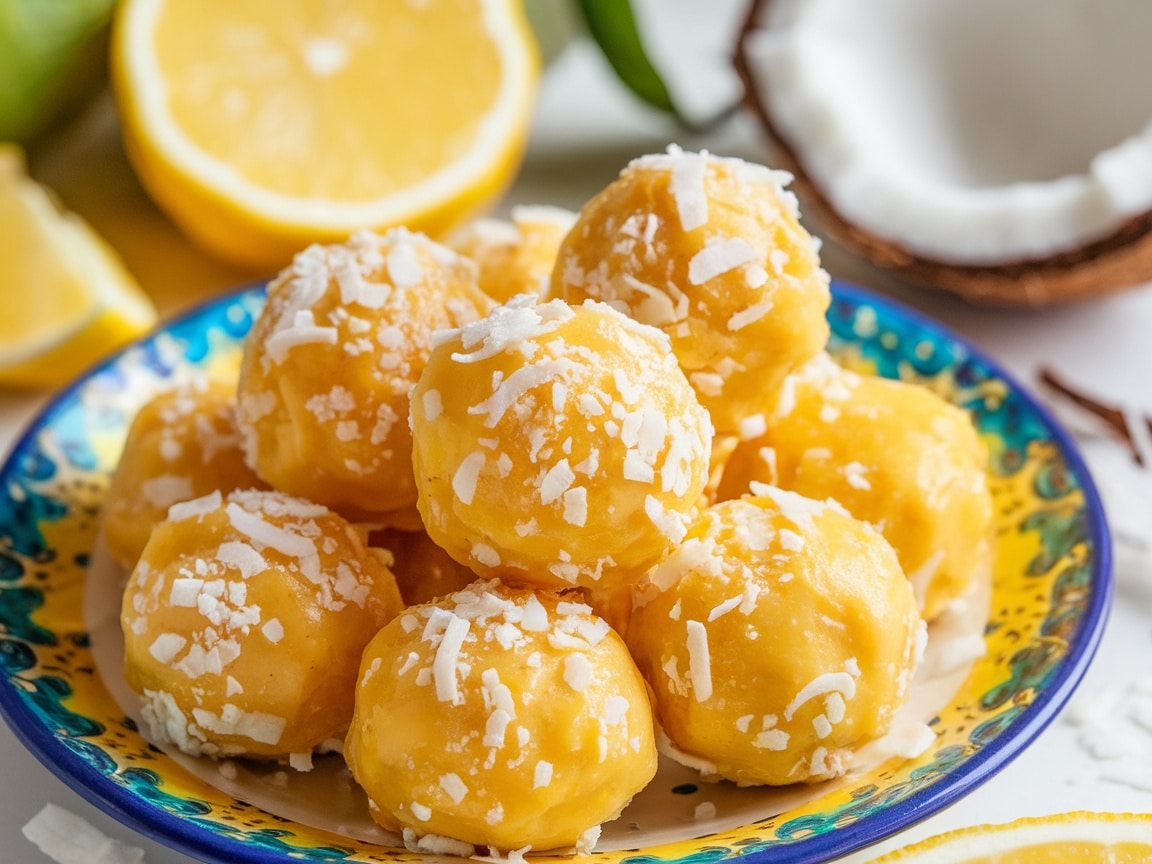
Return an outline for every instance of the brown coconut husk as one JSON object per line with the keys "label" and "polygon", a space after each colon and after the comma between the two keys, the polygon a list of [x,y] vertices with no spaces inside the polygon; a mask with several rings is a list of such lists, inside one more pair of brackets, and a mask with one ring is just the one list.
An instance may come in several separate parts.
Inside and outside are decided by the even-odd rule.
{"label": "brown coconut husk", "polygon": [[793,187],[805,206],[805,216],[812,219],[823,232],[849,250],[906,282],[955,294],[975,304],[1008,308],[1038,308],[1102,296],[1152,281],[1152,211],[1133,217],[1110,235],[1083,246],[1043,258],[1009,261],[995,265],[968,265],[952,263],[916,254],[897,242],[871,233],[844,218],[806,171],[802,157],[774,123],[771,110],[754,86],[745,49],[748,35],[756,29],[772,0],[754,0],[740,29],[732,62],[744,85],[745,104],[759,120],[777,150],[775,166],[794,174]]}

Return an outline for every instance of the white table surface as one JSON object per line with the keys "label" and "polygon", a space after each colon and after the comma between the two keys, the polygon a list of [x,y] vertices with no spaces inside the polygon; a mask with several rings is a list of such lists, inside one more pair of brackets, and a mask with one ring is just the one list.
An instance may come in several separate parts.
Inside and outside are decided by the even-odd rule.
{"label": "white table surface", "polygon": [[[686,147],[770,162],[771,154],[755,125],[743,116],[704,136],[687,135],[631,99],[617,84],[598,55],[585,44],[575,44],[553,61],[543,82],[529,151],[522,173],[498,212],[516,203],[546,203],[575,208],[610,181],[629,158],[676,141]],[[964,333],[1034,390],[1038,367],[1049,365],[1107,400],[1152,412],[1152,285],[1108,298],[1044,312],[1006,312],[972,308],[952,298],[902,287],[829,245],[825,247],[825,265],[835,275],[896,296]],[[166,315],[249,277],[196,254],[150,203],[136,183],[118,145],[111,112],[106,104],[32,164],[39,177],[56,188],[65,202],[90,220],[119,250]],[[881,845],[843,860],[857,862],[916,839],[960,826],[1078,809],[1152,812],[1152,792],[1102,778],[1111,764],[1091,756],[1064,712],[1018,759],[962,801]],[[80,798],[30,755],[6,726],[0,723],[0,864],[44,864],[48,859],[22,837],[20,827],[49,801],[79,814],[124,843],[143,847],[150,864],[187,864],[191,859],[138,835]],[[707,16],[697,15],[703,0],[661,0],[661,15],[653,15],[654,0],[641,5],[642,19],[653,33],[653,49],[659,59],[693,57],[692,75],[680,64],[671,77],[695,106],[723,101],[736,87],[723,65],[731,31],[740,16],[740,2],[709,3]],[[1102,645],[1076,697],[1091,700],[1130,688],[1152,671],[1152,569],[1129,557],[1119,571],[1116,601]],[[0,393],[0,451],[6,452],[44,402],[44,395]],[[1134,752],[1128,761],[1144,759],[1152,788],[1152,734],[1132,725]]]}

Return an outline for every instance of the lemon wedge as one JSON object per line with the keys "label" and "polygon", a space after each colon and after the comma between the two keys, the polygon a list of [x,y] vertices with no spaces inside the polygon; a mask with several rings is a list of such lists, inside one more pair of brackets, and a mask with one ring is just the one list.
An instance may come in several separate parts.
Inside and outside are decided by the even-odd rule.
{"label": "lemon wedge", "polygon": [[871,864],[1014,864],[1144,864],[1152,859],[1152,814],[1136,814],[1071,812],[1041,817],[1025,818],[1001,825],[980,825],[961,829],[930,838],[874,860]]}
{"label": "lemon wedge", "polygon": [[55,386],[70,379],[95,360],[150,328],[156,321],[156,310],[108,245],[80,218],[57,207],[47,190],[26,175],[22,151],[13,144],[0,144],[0,286],[0,386],[39,388]]}
{"label": "lemon wedge", "polygon": [[538,51],[519,0],[231,0],[227,3],[204,3],[200,0],[124,0],[113,27],[112,76],[128,155],[147,191],[194,243],[236,265],[266,271],[282,268],[296,251],[313,242],[338,242],[360,227],[380,230],[401,224],[437,236],[472,216],[502,192],[518,169],[525,145],[539,71]]}

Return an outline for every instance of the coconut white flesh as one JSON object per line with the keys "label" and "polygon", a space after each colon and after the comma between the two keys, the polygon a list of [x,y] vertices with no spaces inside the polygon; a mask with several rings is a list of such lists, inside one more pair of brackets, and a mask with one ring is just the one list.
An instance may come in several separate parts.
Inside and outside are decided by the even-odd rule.
{"label": "coconut white flesh", "polygon": [[992,265],[1037,259],[1083,247],[1116,231],[1125,221],[1152,208],[1152,3],[1130,0],[770,0],[744,46],[753,85],[776,131],[796,156],[811,181],[846,220],[921,257],[960,265]]}

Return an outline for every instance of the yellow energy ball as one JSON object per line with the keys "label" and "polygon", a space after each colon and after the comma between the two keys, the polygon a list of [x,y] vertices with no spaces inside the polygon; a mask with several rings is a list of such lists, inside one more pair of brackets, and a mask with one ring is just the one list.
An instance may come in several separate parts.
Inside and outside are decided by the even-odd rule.
{"label": "yellow energy ball", "polygon": [[727,465],[719,491],[722,498],[743,494],[751,481],[767,482],[817,499],[833,498],[858,518],[873,524],[893,546],[927,620],[931,620],[987,578],[991,564],[993,507],[986,474],[988,455],[968,413],[922,386],[846,371],[824,355],[790,378],[779,403],[763,421],[763,432],[741,443]]}
{"label": "yellow energy ball", "polygon": [[435,330],[460,326],[483,315],[492,304],[476,285],[475,265],[423,236],[398,228],[382,236],[362,231],[343,244],[308,247],[269,285],[266,304],[247,339],[238,390],[238,417],[248,461],[272,487],[327,505],[352,520],[379,521],[411,510],[417,497],[411,469],[411,438],[407,423],[408,393],[424,366]]}
{"label": "yellow energy ball", "polygon": [[520,295],[473,324],[442,337],[412,393],[411,420],[420,511],[429,535],[456,559],[480,574],[549,588],[634,583],[683,537],[686,522],[707,480],[712,429],[709,419],[671,354],[664,334],[596,302],[573,307],[559,300],[537,305],[529,295]]}
{"label": "yellow energy ball", "polygon": [[237,491],[221,497],[220,492],[172,506],[167,519],[156,526],[126,587],[121,613],[127,682],[142,699],[142,716],[154,742],[170,744],[191,755],[234,756],[304,760],[318,745],[343,735],[352,716],[356,672],[364,646],[402,607],[385,553],[367,548],[358,530],[329,509],[273,491]]}
{"label": "yellow energy ball", "polygon": [[668,153],[645,156],[630,162],[617,179],[586,204],[560,248],[552,278],[552,294],[573,303],[588,298],[604,301],[668,333],[681,365],[720,432],[735,432],[743,417],[757,410],[790,372],[823,350],[829,331],[824,315],[830,301],[829,279],[821,267],[813,239],[799,223],[796,199],[782,187],[789,175],[739,160],[669,148]]}
{"label": "yellow energy ball", "polygon": [[509,221],[489,218],[477,219],[447,243],[454,249],[477,263],[479,270],[479,285],[484,292],[498,302],[505,302],[518,294],[527,293],[542,297],[547,291],[560,244],[576,219],[576,214],[561,208],[541,205],[523,206],[512,207]]}
{"label": "yellow energy ball", "polygon": [[758,487],[756,495],[713,505],[693,525],[685,542],[653,572],[633,613],[627,643],[653,692],[659,723],[671,743],[671,756],[706,773],[749,785],[820,781],[843,775],[859,745],[883,735],[906,694],[927,637],[911,591],[890,546],[879,534],[832,503],[821,503],[770,487]]}
{"label": "yellow energy ball", "polygon": [[654,777],[657,761],[651,710],[645,684],[620,638],[584,604],[556,592],[509,588],[492,579],[435,602],[411,607],[381,631],[364,652],[356,698],[356,712],[343,750],[350,768],[372,803],[371,814],[383,827],[404,832],[407,845],[420,838],[437,837],[500,850],[572,847],[587,851],[596,840],[600,823],[615,818],[632,797]]}
{"label": "yellow energy ball", "polygon": [[154,525],[163,520],[172,504],[197,498],[215,491],[266,487],[263,481],[246,465],[235,418],[235,382],[199,378],[155,396],[138,411],[130,426],[122,453],[105,494],[101,512],[103,536],[110,552],[120,565],[130,570],[139,558]]}

